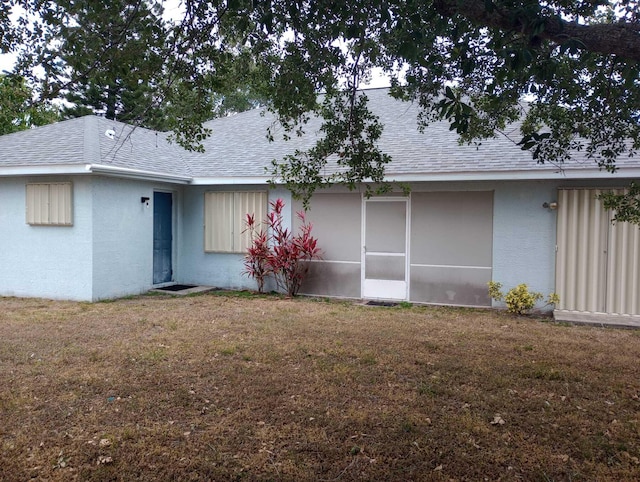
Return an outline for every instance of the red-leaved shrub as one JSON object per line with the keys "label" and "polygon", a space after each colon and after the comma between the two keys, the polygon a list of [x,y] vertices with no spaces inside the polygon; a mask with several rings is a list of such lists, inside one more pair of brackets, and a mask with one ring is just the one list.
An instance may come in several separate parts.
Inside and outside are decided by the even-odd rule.
{"label": "red-leaved shrub", "polygon": [[270,203],[271,209],[263,225],[257,224],[253,215],[247,214],[246,225],[252,236],[252,243],[245,256],[243,274],[255,279],[258,285],[258,290],[262,292],[267,278],[272,275],[279,289],[284,291],[290,296],[295,296],[300,288],[309,268],[307,261],[320,258],[321,251],[317,246],[317,239],[311,235],[312,224],[307,222],[303,212],[296,213],[302,223],[297,234],[283,226],[283,211],[285,204],[281,198]]}

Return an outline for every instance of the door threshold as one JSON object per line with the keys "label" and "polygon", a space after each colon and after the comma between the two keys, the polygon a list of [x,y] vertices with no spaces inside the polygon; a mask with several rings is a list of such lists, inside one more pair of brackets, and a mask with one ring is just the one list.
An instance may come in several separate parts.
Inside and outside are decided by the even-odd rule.
{"label": "door threshold", "polygon": [[364,303],[367,307],[368,306],[393,307],[398,306],[399,302],[388,301],[378,300],[369,300],[371,301],[367,301]]}
{"label": "door threshold", "polygon": [[156,287],[150,290],[150,292],[168,294],[181,296],[186,295],[197,293],[201,293],[215,290],[215,287],[207,286],[195,285],[175,284],[169,285]]}

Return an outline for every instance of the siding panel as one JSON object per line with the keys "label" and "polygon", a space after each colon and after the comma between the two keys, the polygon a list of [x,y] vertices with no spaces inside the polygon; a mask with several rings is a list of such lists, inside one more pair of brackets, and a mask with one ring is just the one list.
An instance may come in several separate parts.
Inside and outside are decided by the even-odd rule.
{"label": "siding panel", "polygon": [[[556,309],[584,312],[635,315],[640,314],[640,300],[638,294],[640,283],[640,227],[626,223],[611,224],[611,213],[606,212],[597,196],[605,190],[595,189],[560,189],[558,200],[559,207],[558,218],[558,249],[556,265],[556,288],[561,300]],[[613,190],[618,194],[623,190]]]}

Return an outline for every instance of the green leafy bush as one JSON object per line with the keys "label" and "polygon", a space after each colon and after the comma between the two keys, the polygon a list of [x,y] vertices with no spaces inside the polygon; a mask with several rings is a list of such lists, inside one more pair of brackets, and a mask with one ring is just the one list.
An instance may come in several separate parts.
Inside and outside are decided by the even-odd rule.
{"label": "green leafy bush", "polygon": [[[542,293],[530,291],[526,284],[522,283],[509,290],[505,296],[502,291],[502,283],[491,281],[488,283],[489,291],[489,296],[496,301],[501,301],[504,299],[508,312],[520,315],[524,314],[533,309],[536,303],[544,298]],[[559,301],[559,297],[555,292],[548,295],[545,306],[557,304]]]}

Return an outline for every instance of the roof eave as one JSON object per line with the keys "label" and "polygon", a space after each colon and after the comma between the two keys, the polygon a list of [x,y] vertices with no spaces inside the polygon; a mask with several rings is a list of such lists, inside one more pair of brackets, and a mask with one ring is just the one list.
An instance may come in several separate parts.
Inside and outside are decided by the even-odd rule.
{"label": "roof eave", "polygon": [[10,166],[0,167],[0,177],[4,177],[58,175],[79,175],[96,174],[114,177],[142,180],[167,182],[179,184],[189,184],[192,180],[191,176],[186,176],[136,169],[98,164],[48,164],[50,165]]}
{"label": "roof eave", "polygon": [[87,170],[92,173],[122,178],[128,178],[140,180],[156,181],[169,182],[179,184],[191,184],[194,178],[187,176],[151,171],[98,164],[87,164]]}
{"label": "roof eave", "polygon": [[445,172],[388,174],[385,179],[389,182],[458,181],[503,181],[542,180],[597,179],[634,178],[640,177],[640,168],[620,168],[614,173],[597,169],[532,170],[498,171],[466,172]]}
{"label": "roof eave", "polygon": [[47,164],[45,165],[28,165],[6,166],[0,167],[0,177],[6,177],[46,175],[68,175],[89,174],[90,171],[87,164]]}
{"label": "roof eave", "polygon": [[250,176],[242,177],[244,176],[230,177],[219,177],[207,176],[205,177],[194,177],[191,184],[196,185],[264,185],[273,179],[268,176]]}
{"label": "roof eave", "polygon": [[[208,185],[263,185],[274,179],[268,176],[248,176],[220,177],[212,176],[194,177],[100,164],[50,164],[52,165],[10,166],[0,167],[0,177],[34,176],[47,175],[75,175],[98,174],[108,176],[141,180],[167,182],[179,184]],[[386,177],[387,182],[422,182],[469,181],[518,181],[527,180],[612,179],[621,179],[640,178],[640,168],[627,168],[621,167],[613,174],[604,170],[597,169],[531,170],[504,171],[460,172],[389,173]]]}

